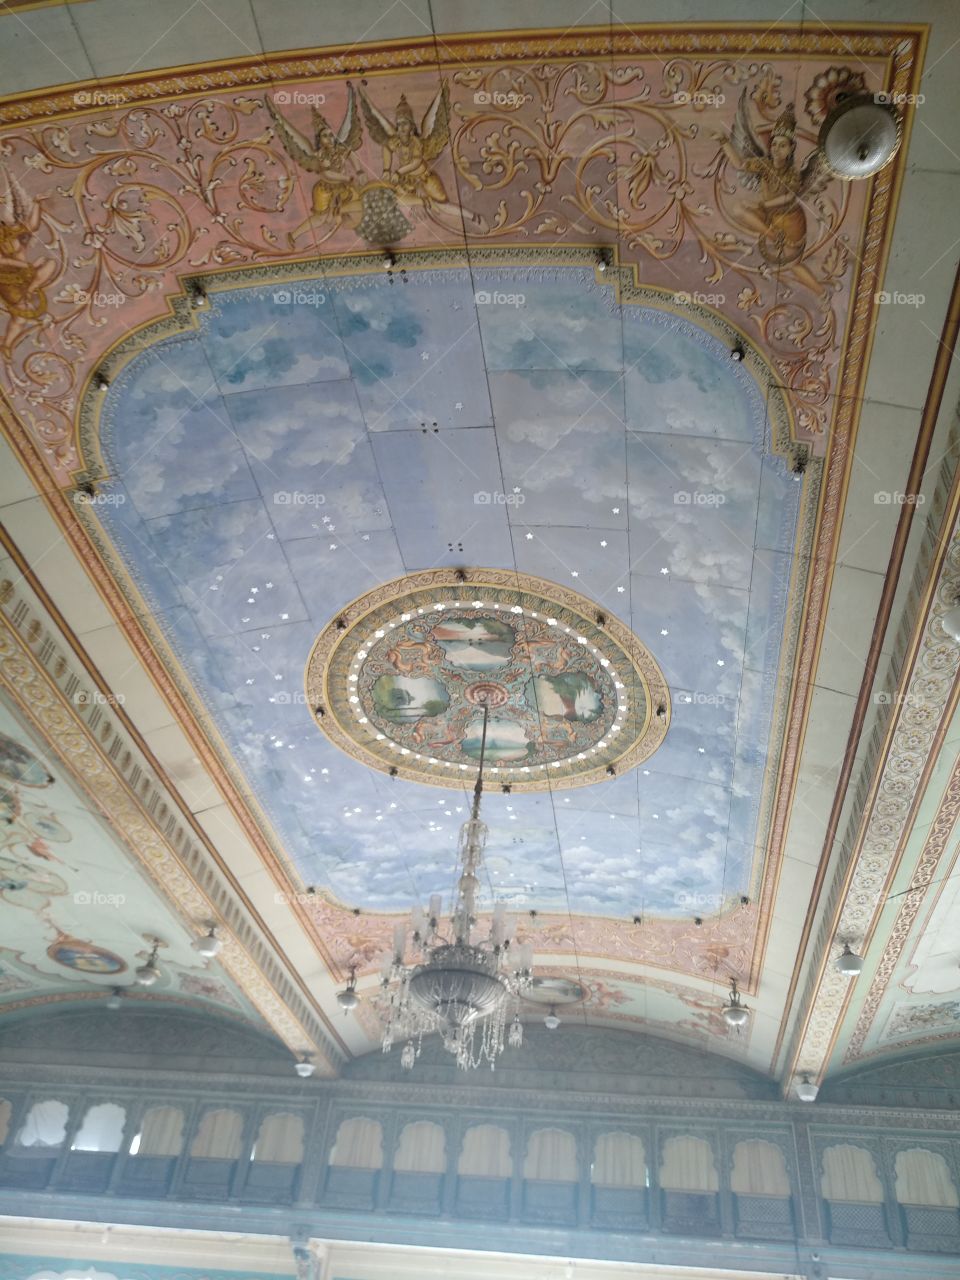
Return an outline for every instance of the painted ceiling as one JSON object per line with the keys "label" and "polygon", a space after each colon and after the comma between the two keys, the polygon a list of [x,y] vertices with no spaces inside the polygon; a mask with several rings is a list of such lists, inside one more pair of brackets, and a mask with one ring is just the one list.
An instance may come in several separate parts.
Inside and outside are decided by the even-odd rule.
{"label": "painted ceiling", "polygon": [[[383,778],[328,745],[303,690],[305,669],[318,632],[343,617],[368,616],[374,604],[351,607],[360,587],[372,588],[379,607],[358,640],[399,679],[414,655],[411,623],[378,584],[413,574],[421,613],[444,595],[456,618],[483,591],[467,570],[464,590],[418,577],[438,564],[489,566],[509,590],[530,570],[549,580],[556,603],[527,608],[527,627],[562,610],[567,586],[593,602],[558,624],[574,646],[601,609],[625,623],[660,663],[656,704],[606,635],[601,641],[621,685],[636,736],[649,720],[671,730],[642,768],[570,791],[568,765],[537,782],[496,755],[524,726],[501,715],[491,723],[491,779],[516,786],[487,798],[492,890],[543,909],[630,916],[642,910],[686,918],[748,893],[756,878],[766,760],[775,772],[785,708],[775,706],[791,574],[802,491],[771,443],[762,397],[749,371],[686,319],[623,306],[587,272],[516,272],[524,305],[477,307],[473,295],[504,282],[477,272],[419,275],[405,288],[379,277],[329,282],[323,308],[276,303],[277,286],[215,295],[196,336],[171,338],[132,359],[106,395],[100,437],[108,481],[86,509],[102,526],[268,818],[307,883],[323,886],[349,907],[398,910],[448,887],[451,857],[475,775],[462,754],[427,765],[445,735],[420,714],[403,742],[422,743],[420,779],[459,787],[455,797]],[[472,655],[491,682],[511,655],[516,671],[509,715],[531,702],[528,720],[544,736],[583,725],[573,757],[594,745],[589,721],[554,716],[522,688],[540,671],[566,669],[570,647],[535,649],[509,630],[494,667]],[[598,718],[616,719],[618,692],[609,677],[596,689]],[[334,673],[325,726],[348,699],[348,673]],[[265,358],[276,324],[287,326],[280,371]],[[392,662],[375,624],[406,628]],[[401,743],[387,739],[377,765],[404,768]],[[464,395],[462,426],[421,427],[459,412],[450,395]],[[450,651],[444,663],[430,657],[423,671],[455,671]],[[517,618],[515,589],[498,617]],[[377,406],[388,398],[397,405],[388,424]],[[417,696],[450,698],[435,682]],[[621,755],[615,735],[600,765]]]}
{"label": "painted ceiling", "polygon": [[137,998],[162,1003],[172,1001],[258,1020],[255,1009],[234,982],[218,968],[213,972],[194,950],[177,914],[162,902],[136,862],[71,779],[50,745],[30,731],[5,704],[0,704],[0,900],[4,917],[0,948],[0,1010],[11,1011],[39,1003],[54,1005],[73,998],[106,1000],[116,988],[131,991],[136,967],[146,962],[155,938],[161,938],[161,975],[153,989],[137,992]]}
{"label": "painted ceiling", "polygon": [[[546,982],[571,985],[578,1017],[611,1025],[648,1025],[782,1071],[915,1043],[950,1016],[949,891],[907,958],[880,959],[901,845],[880,855],[870,813],[844,846],[875,860],[864,891],[819,913],[820,890],[848,882],[825,831],[848,735],[838,700],[857,695],[878,598],[847,591],[844,572],[892,534],[898,499],[878,513],[881,474],[905,485],[910,457],[856,454],[872,339],[905,352],[916,331],[878,301],[902,183],[912,183],[910,138],[925,37],[917,27],[838,31],[821,27],[604,29],[352,45],[132,75],[77,93],[71,86],[0,101],[0,230],[15,269],[0,285],[0,357],[6,441],[30,479],[10,497],[8,551],[17,555],[18,504],[41,494],[44,514],[124,650],[105,658],[104,676],[146,675],[144,738],[264,940],[282,952],[289,982],[326,1009],[328,1039],[361,1053],[376,1041],[377,1021],[366,1001],[350,1030],[330,1021],[332,993],[354,963],[368,992],[398,913],[450,888],[456,838],[474,781],[481,706],[490,712],[486,910],[503,900],[517,910]],[[885,90],[903,101],[904,148],[871,183],[839,183],[816,164],[817,132],[841,93]],[[842,918],[884,975],[882,989],[853,1004],[826,969]],[[61,903],[48,906],[58,930],[128,958],[136,928],[103,918],[85,927]],[[936,690],[928,673],[925,752],[944,748],[955,662],[947,649]],[[736,976],[758,1011],[747,1034],[732,1038],[718,1015],[724,988]],[[264,1012],[264,988],[235,954],[218,979],[229,998]],[[890,725],[883,767],[900,768],[894,736],[911,709],[888,699],[858,723]],[[944,595],[932,587],[909,602],[936,652]],[[954,565],[931,548],[916,572],[936,584]],[[921,405],[922,394],[883,384],[880,406]],[[302,1011],[282,1035],[295,1051],[312,1043]],[[952,496],[930,513],[949,544]],[[96,865],[125,854],[101,831]],[[49,605],[79,588],[50,580]],[[35,587],[48,582],[34,542]]]}

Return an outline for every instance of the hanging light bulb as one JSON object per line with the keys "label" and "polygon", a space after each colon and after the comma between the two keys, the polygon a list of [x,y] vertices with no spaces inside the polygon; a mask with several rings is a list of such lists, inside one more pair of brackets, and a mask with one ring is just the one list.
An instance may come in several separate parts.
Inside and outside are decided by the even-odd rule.
{"label": "hanging light bulb", "polygon": [[212,959],[218,954],[222,947],[222,940],[216,936],[215,924],[209,923],[207,934],[194,938],[191,944],[192,948],[205,959]]}
{"label": "hanging light bulb", "polygon": [[561,1020],[556,1013],[554,1006],[550,1006],[549,1012],[544,1019],[544,1024],[547,1029],[553,1031],[559,1027]]}
{"label": "hanging light bulb", "polygon": [[300,1060],[296,1063],[294,1069],[297,1075],[304,1079],[311,1077],[315,1073],[316,1067],[315,1063],[311,1060],[310,1055],[303,1055]]}
{"label": "hanging light bulb", "polygon": [[147,961],[135,970],[136,979],[138,984],[144,986],[151,986],[155,984],[162,972],[156,962],[159,948],[159,941],[155,940]]}
{"label": "hanging light bulb", "polygon": [[956,643],[960,644],[960,601],[941,616],[941,626],[946,635]]}
{"label": "hanging light bulb", "polygon": [[337,993],[337,1003],[346,1015],[355,1009],[359,1003],[359,997],[356,991],[356,966],[351,966],[349,979],[345,989]]}
{"label": "hanging light bulb", "polygon": [[807,1103],[811,1103],[815,1101],[818,1095],[819,1089],[817,1084],[810,1080],[809,1074],[804,1072],[795,1087],[796,1093],[800,1100]]}
{"label": "hanging light bulb", "polygon": [[110,998],[106,1002],[105,1006],[108,1010],[117,1011],[122,1007],[124,996],[123,988],[117,987],[113,987]]}
{"label": "hanging light bulb", "polygon": [[412,1041],[408,1041],[404,1046],[400,1058],[401,1068],[405,1071],[411,1071],[416,1061],[416,1051]]}
{"label": "hanging light bulb", "polygon": [[508,1043],[509,1047],[516,1048],[521,1047],[523,1042],[523,1027],[518,1014],[515,1015],[510,1027],[508,1035]]}
{"label": "hanging light bulb", "polygon": [[848,943],[844,943],[842,953],[837,957],[836,964],[837,969],[842,976],[855,977],[861,973],[864,959],[852,951]]}
{"label": "hanging light bulb", "polygon": [[722,1010],[722,1015],[725,1021],[731,1028],[740,1029],[749,1022],[750,1012],[742,1003],[735,977],[732,982],[729,1000]]}

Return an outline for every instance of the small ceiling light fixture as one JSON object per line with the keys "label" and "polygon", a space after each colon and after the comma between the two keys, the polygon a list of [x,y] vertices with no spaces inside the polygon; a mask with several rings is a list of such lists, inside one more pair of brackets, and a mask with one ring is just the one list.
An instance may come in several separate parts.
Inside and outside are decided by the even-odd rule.
{"label": "small ceiling light fixture", "polygon": [[829,113],[821,128],[818,141],[825,165],[832,175],[842,180],[856,180],[871,177],[890,163],[899,148],[901,140],[900,117],[894,105],[885,99],[886,95],[856,94],[845,98]]}
{"label": "small ceiling light fixture", "polygon": [[135,970],[136,982],[142,986],[151,986],[155,984],[162,972],[157,963],[157,957],[160,944],[159,940],[154,939],[151,951],[146,962]]}
{"label": "small ceiling light fixture", "polygon": [[109,388],[110,384],[109,378],[103,370],[98,369],[94,373],[91,380],[93,388],[99,392],[104,392]]}
{"label": "small ceiling light fixture", "polygon": [[842,953],[837,957],[836,966],[838,971],[842,976],[855,977],[861,973],[863,965],[863,958],[853,952],[848,943],[844,943]]}
{"label": "small ceiling light fixture", "polygon": [[124,989],[120,987],[114,987],[109,998],[106,1002],[105,1006],[108,1010],[115,1011],[119,1010],[122,1006],[125,996]]}
{"label": "small ceiling light fixture", "polygon": [[548,1030],[553,1031],[559,1027],[561,1020],[555,1010],[555,1006],[551,1005],[548,1013],[544,1018],[544,1025]]}
{"label": "small ceiling light fixture", "polygon": [[304,1054],[295,1065],[294,1069],[297,1075],[301,1078],[306,1079],[310,1077],[315,1073],[316,1067],[315,1063],[311,1059],[311,1055]]}
{"label": "small ceiling light fixture", "polygon": [[386,250],[383,255],[382,260],[382,266],[385,271],[390,272],[395,268],[397,261],[395,254],[391,250]]}
{"label": "small ceiling light fixture", "polygon": [[605,274],[612,264],[612,254],[610,248],[604,247],[598,250],[596,257],[596,269],[598,273]]}
{"label": "small ceiling light fixture", "polygon": [[941,617],[941,626],[945,634],[956,643],[960,645],[960,599]]}
{"label": "small ceiling light fixture", "polygon": [[741,362],[744,360],[746,352],[744,346],[738,342],[730,349],[730,358],[736,362]]}
{"label": "small ceiling light fixture", "polygon": [[216,925],[208,921],[208,932],[204,935],[195,938],[191,944],[193,949],[206,959],[212,959],[219,953],[222,947],[222,940],[216,936]]}
{"label": "small ceiling light fixture", "polygon": [[815,1101],[818,1095],[819,1089],[818,1085],[810,1079],[809,1073],[804,1072],[795,1086],[796,1095],[802,1102],[811,1103]]}
{"label": "small ceiling light fixture", "polygon": [[346,1015],[353,1011],[359,1003],[359,997],[356,990],[356,966],[350,966],[350,976],[345,989],[337,993],[337,1003]]}
{"label": "small ceiling light fixture", "polygon": [[209,299],[205,288],[201,282],[197,280],[192,280],[187,282],[185,289],[187,299],[192,309],[196,310],[206,308],[209,304]]}
{"label": "small ceiling light fixture", "polygon": [[725,1021],[730,1028],[740,1029],[748,1023],[750,1016],[750,1011],[743,1005],[737,984],[736,978],[733,978],[728,1003],[722,1008],[722,1015]]}

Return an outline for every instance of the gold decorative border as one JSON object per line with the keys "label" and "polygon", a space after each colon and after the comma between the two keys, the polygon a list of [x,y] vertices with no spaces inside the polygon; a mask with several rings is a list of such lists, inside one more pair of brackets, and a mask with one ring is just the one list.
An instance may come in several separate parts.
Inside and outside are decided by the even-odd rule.
{"label": "gold decorative border", "polygon": [[75,99],[76,90],[85,86],[122,87],[125,103],[156,102],[226,88],[242,89],[267,84],[289,84],[312,79],[385,74],[424,67],[444,71],[470,64],[566,57],[579,59],[637,55],[689,56],[763,56],[774,62],[803,57],[896,57],[906,43],[914,47],[925,41],[927,25],[906,23],[878,30],[864,31],[862,24],[836,23],[828,30],[813,30],[801,24],[775,24],[759,32],[752,23],[699,23],[679,26],[650,24],[612,31],[608,25],[570,29],[527,29],[398,39],[373,45],[355,43],[312,50],[271,52],[246,58],[168,68],[132,77],[123,75],[68,84],[0,98],[0,124],[44,123],[82,111]]}
{"label": "gold decorative border", "polygon": [[424,764],[406,766],[400,756],[381,756],[346,729],[336,714],[341,700],[330,686],[341,647],[348,642],[373,611],[439,590],[450,598],[484,588],[495,588],[513,594],[515,604],[527,596],[576,616],[593,632],[608,637],[642,685],[646,700],[643,721],[634,732],[628,746],[617,754],[614,748],[597,767],[571,773],[572,757],[564,760],[567,770],[525,781],[517,776],[513,768],[505,779],[513,792],[548,791],[590,785],[622,771],[630,770],[650,757],[662,743],[670,723],[670,701],[668,685],[656,660],[629,628],[581,594],[553,582],[516,571],[481,569],[459,570],[444,568],[397,578],[367,592],[346,606],[320,633],[309,656],[303,680],[308,703],[321,731],[343,752],[373,769],[422,784],[462,789],[463,777]]}
{"label": "gold decorative border", "polygon": [[[936,551],[918,610],[919,620],[902,667],[883,744],[860,817],[846,875],[841,867],[824,918],[824,953],[818,970],[812,972],[805,1017],[792,1058],[791,1069],[820,1076],[834,1051],[847,1010],[855,997],[852,985],[830,962],[829,939],[840,937],[862,939],[861,950],[865,951],[880,923],[886,899],[903,859],[918,808],[960,698],[960,652],[943,631],[940,620],[956,599],[960,588],[960,473],[956,474]],[[894,951],[898,957],[905,937],[895,930],[843,1059],[850,1063],[863,1043],[892,971]],[[950,834],[936,824],[921,855],[919,867]],[[955,818],[957,799],[949,790],[942,822],[949,825]],[[897,923],[905,922],[910,906],[905,903]]]}

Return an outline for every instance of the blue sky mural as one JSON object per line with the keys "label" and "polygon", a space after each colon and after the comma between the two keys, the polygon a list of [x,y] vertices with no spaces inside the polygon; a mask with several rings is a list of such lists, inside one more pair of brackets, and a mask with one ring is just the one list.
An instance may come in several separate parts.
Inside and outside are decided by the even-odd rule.
{"label": "blue sky mural", "polygon": [[100,425],[111,490],[125,500],[95,510],[305,882],[328,887],[347,904],[395,910],[448,887],[457,828],[466,815],[466,794],[391,780],[342,755],[317,731],[303,694],[303,670],[316,635],[346,603],[388,579],[444,564],[515,568],[578,590],[627,623],[654,654],[672,688],[673,720],[665,742],[643,768],[601,784],[561,792],[488,796],[490,893],[546,909],[565,902],[560,850],[570,894],[583,912],[689,914],[690,893],[709,903],[749,888],[801,490],[771,447],[762,392],[724,347],[681,316],[616,303],[612,291],[581,269],[451,272],[399,278],[361,277],[215,292],[198,332],[154,344],[129,364],[110,389]]}

